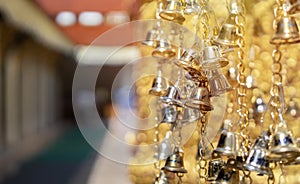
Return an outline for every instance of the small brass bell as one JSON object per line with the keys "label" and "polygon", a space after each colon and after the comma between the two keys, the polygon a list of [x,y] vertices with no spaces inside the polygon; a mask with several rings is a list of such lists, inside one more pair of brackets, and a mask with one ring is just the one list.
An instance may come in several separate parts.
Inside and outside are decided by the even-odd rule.
{"label": "small brass bell", "polygon": [[181,149],[180,151],[179,148],[176,147],[174,153],[169,156],[166,161],[165,166],[161,169],[164,170],[178,174],[188,173],[187,172],[187,171],[184,167],[184,159],[183,161],[184,154]]}
{"label": "small brass bell", "polygon": [[171,58],[175,56],[176,54],[176,52],[174,48],[172,48],[172,47],[166,40],[160,39],[157,43],[155,50],[152,52],[152,56],[158,58]]}
{"label": "small brass bell", "polygon": [[160,171],[159,177],[158,175],[153,183],[154,184],[169,184],[170,182],[169,183],[168,178],[164,171]]}
{"label": "small brass bell", "polygon": [[225,165],[225,161],[220,158],[216,159],[214,159],[209,161],[208,166],[208,174],[207,181],[211,181],[211,182],[216,180],[221,170]]}
{"label": "small brass bell", "polygon": [[202,58],[201,67],[205,70],[210,70],[218,68],[227,66],[229,63],[228,59],[224,58],[221,53],[218,47],[216,46],[206,46],[208,47],[204,47],[202,51]]}
{"label": "small brass bell", "polygon": [[228,131],[229,130],[223,130],[221,133],[220,139],[219,139],[217,147],[215,150],[215,152],[219,153],[220,155],[231,156],[236,156],[237,150],[238,140],[237,142],[237,137],[236,133]]}
{"label": "small brass bell", "polygon": [[175,64],[190,72],[195,72],[199,73],[200,71],[200,65],[199,61],[201,60],[199,56],[195,50],[191,49],[188,49],[184,51],[178,60],[175,61]]}
{"label": "small brass bell", "polygon": [[142,41],[142,44],[148,46],[155,48],[157,46],[157,42],[160,35],[159,36],[159,31],[156,29],[152,29],[148,31],[146,35],[146,37],[144,41]]}
{"label": "small brass bell", "polygon": [[299,30],[295,19],[294,17],[286,15],[284,15],[277,23],[276,29],[276,33],[275,34],[272,38],[270,42],[272,44],[277,44],[275,45],[283,44],[287,44],[298,43],[300,40]]}
{"label": "small brass bell", "polygon": [[160,123],[171,123],[171,124],[176,122],[177,118],[178,112],[175,105],[168,105],[164,107],[162,111],[162,116],[163,118]]}
{"label": "small brass bell", "polygon": [[163,96],[165,94],[167,86],[167,82],[165,78],[161,76],[158,75],[158,76],[154,78],[152,83],[152,87],[149,91],[150,96],[151,95],[158,96]]}
{"label": "small brass bell", "polygon": [[225,93],[230,90],[232,90],[232,88],[225,76],[223,75],[219,69],[217,69],[209,72],[208,84],[209,82],[211,96],[219,96]]}
{"label": "small brass bell", "polygon": [[185,102],[185,105],[188,107],[201,110],[202,111],[209,111],[213,110],[213,107],[210,102],[210,93],[207,86],[207,82],[206,80],[202,80],[199,85],[199,86],[194,89],[191,94],[190,99]]}
{"label": "small brass bell", "polygon": [[185,21],[185,19],[183,15],[183,5],[181,1],[182,0],[167,0],[164,4],[162,8],[162,10],[159,14],[159,15],[162,19],[175,22],[181,24]]}
{"label": "small brass bell", "polygon": [[200,114],[199,110],[186,107],[183,110],[182,123],[183,124],[191,123],[194,122],[200,118]]}
{"label": "small brass bell", "polygon": [[200,10],[200,6],[197,1],[198,0],[185,0],[185,4],[184,2],[185,6],[184,13],[186,14],[190,14],[194,13],[197,14]]}
{"label": "small brass bell", "polygon": [[235,22],[236,17],[237,15],[231,13],[225,22],[222,26],[220,32],[218,36],[214,41],[216,44],[223,45],[229,47],[237,47],[238,45],[239,37],[237,31],[238,31],[238,27]]}
{"label": "small brass bell", "polygon": [[164,96],[161,97],[161,101],[166,103],[169,104],[173,104],[181,106],[179,91],[179,89],[177,87],[173,86],[169,86],[167,89],[167,91]]}
{"label": "small brass bell", "polygon": [[269,159],[275,161],[283,161],[288,162],[291,160],[295,160],[299,155],[300,157],[300,148],[298,148],[294,139],[291,132],[288,129],[286,124],[283,119],[278,126],[276,128],[274,133],[271,137],[270,147],[269,152],[270,152],[268,156]]}
{"label": "small brass bell", "polygon": [[245,164],[244,163],[244,168],[248,170],[248,171],[257,172],[260,174],[258,175],[272,175],[272,172],[269,167],[269,162],[266,157],[267,153],[268,145],[268,136],[266,132],[263,132],[261,136],[259,136],[254,145],[251,149],[248,157]]}

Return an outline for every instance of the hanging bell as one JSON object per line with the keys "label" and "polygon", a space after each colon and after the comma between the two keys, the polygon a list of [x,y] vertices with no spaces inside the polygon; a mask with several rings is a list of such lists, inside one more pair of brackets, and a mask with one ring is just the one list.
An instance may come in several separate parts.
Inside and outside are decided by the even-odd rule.
{"label": "hanging bell", "polygon": [[216,180],[221,170],[225,165],[225,161],[220,158],[216,159],[214,159],[209,161],[208,166],[208,174],[207,181],[211,182]]}
{"label": "hanging bell", "polygon": [[225,93],[230,90],[232,90],[232,88],[225,76],[223,75],[219,69],[216,69],[209,72],[208,83],[209,83],[211,96],[219,96]]}
{"label": "hanging bell", "polygon": [[179,148],[176,147],[174,153],[169,156],[166,161],[165,166],[161,169],[163,170],[171,172],[178,174],[188,173],[187,172],[187,171],[184,167],[184,162],[183,157],[184,155],[181,149],[180,151]]}
{"label": "hanging bell", "polygon": [[181,122],[183,123],[181,124],[185,124],[194,122],[200,118],[200,114],[199,110],[186,107],[183,110],[183,114]]}
{"label": "hanging bell", "polygon": [[184,51],[178,60],[175,60],[175,64],[181,67],[189,72],[195,72],[200,74],[200,65],[199,61],[201,60],[198,54],[195,50],[191,49],[188,49]]}
{"label": "hanging bell", "polygon": [[167,89],[167,91],[164,95],[164,96],[161,97],[161,101],[168,104],[174,104],[180,106],[181,106],[180,96],[179,93],[179,89],[177,87],[173,86],[169,86]]}
{"label": "hanging bell", "polygon": [[203,48],[202,53],[202,58],[201,67],[205,70],[211,70],[216,69],[218,68],[227,66],[229,63],[228,59],[224,58],[221,53],[218,47],[216,46],[207,46]]}
{"label": "hanging bell", "polygon": [[266,157],[267,153],[268,145],[268,136],[266,132],[263,132],[261,136],[259,136],[254,145],[251,149],[248,157],[244,165],[244,168],[249,171],[254,172],[258,172],[259,175],[272,175],[272,172],[269,167],[269,162]]}
{"label": "hanging bell", "polygon": [[239,171],[235,169],[232,169],[233,166],[229,165],[228,166],[228,162],[226,167],[225,165],[220,171],[217,178],[213,183],[222,184],[238,184],[239,182]]}
{"label": "hanging bell", "polygon": [[175,140],[173,138],[172,133],[173,132],[169,131],[166,134],[166,135],[164,139],[158,146],[158,154],[156,158],[159,160],[165,160],[168,156],[172,154],[172,151],[174,147],[173,145],[175,145]]}
{"label": "hanging bell", "polygon": [[172,105],[168,105],[164,107],[162,111],[162,116],[163,118],[160,123],[171,123],[171,124],[176,122],[177,118],[178,112],[176,108],[176,106]]}
{"label": "hanging bell", "polygon": [[185,4],[184,2],[185,6],[184,13],[186,14],[190,14],[194,13],[197,14],[200,10],[200,6],[197,1],[198,0],[185,0]]}
{"label": "hanging bell", "polygon": [[288,12],[290,15],[294,15],[299,13],[300,11],[300,1],[298,0],[290,0],[289,5],[290,3],[290,6]]}
{"label": "hanging bell", "polygon": [[237,15],[231,13],[225,22],[222,26],[220,32],[218,36],[214,41],[216,44],[223,45],[229,47],[238,47],[239,37],[237,32],[238,28],[238,27],[235,22],[236,17]]}
{"label": "hanging bell", "polygon": [[159,176],[158,175],[153,183],[154,184],[169,184],[170,183],[167,176],[164,171],[161,170]]}
{"label": "hanging bell", "polygon": [[185,20],[185,19],[183,15],[183,5],[181,1],[182,0],[167,0],[164,4],[162,8],[162,10],[159,14],[160,17],[165,20],[172,21],[176,23],[182,24]]}
{"label": "hanging bell", "polygon": [[219,139],[217,147],[215,150],[215,152],[219,153],[220,155],[231,156],[236,156],[237,150],[238,150],[237,148],[238,142],[236,133],[228,131],[229,130],[223,130],[221,133],[220,139]]}
{"label": "hanging bell", "polygon": [[150,96],[151,95],[158,96],[163,96],[165,94],[167,86],[167,82],[165,78],[161,76],[158,76],[154,78],[152,83],[152,87],[149,91]]}
{"label": "hanging bell", "polygon": [[176,52],[174,48],[172,48],[172,47],[166,40],[160,39],[162,40],[158,40],[157,43],[155,50],[152,52],[152,56],[158,58],[171,58],[175,56],[176,54]]}
{"label": "hanging bell", "polygon": [[297,147],[296,142],[295,142],[291,132],[289,131],[285,122],[283,121],[277,126],[273,135],[272,134],[271,140],[268,158],[271,160],[276,161],[283,161],[288,162],[291,160],[295,160],[299,155],[300,157],[300,148]]}
{"label": "hanging bell", "polygon": [[157,46],[157,42],[159,38],[160,35],[158,30],[156,29],[152,29],[147,32],[145,40],[142,41],[142,44],[148,46],[155,48]]}
{"label": "hanging bell", "polygon": [[194,89],[191,94],[190,99],[185,102],[185,104],[186,106],[191,108],[198,109],[201,111],[209,111],[213,110],[213,107],[210,102],[210,93],[207,86],[207,82],[206,80],[202,80],[199,85],[199,86]]}
{"label": "hanging bell", "polygon": [[272,44],[277,44],[275,45],[284,44],[289,44],[298,43],[300,40],[299,30],[295,19],[294,17],[286,15],[284,15],[277,23],[276,29],[276,33],[275,34],[272,38],[270,42]]}

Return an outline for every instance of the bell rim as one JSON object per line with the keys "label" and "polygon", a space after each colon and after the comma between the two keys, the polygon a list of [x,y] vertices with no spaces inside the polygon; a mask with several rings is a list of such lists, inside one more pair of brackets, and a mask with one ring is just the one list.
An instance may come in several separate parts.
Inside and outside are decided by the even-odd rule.
{"label": "bell rim", "polygon": [[225,41],[218,38],[216,39],[215,40],[214,38],[213,43],[219,44],[217,45],[222,45],[234,48],[238,47],[238,44],[233,41]]}
{"label": "bell rim", "polygon": [[227,150],[223,148],[222,147],[222,151],[220,148],[215,148],[217,149],[213,150],[220,154],[226,156],[234,156],[237,154],[235,152]]}
{"label": "bell rim", "polygon": [[222,68],[228,65],[229,64],[229,60],[223,57],[218,57],[220,58],[216,58],[205,60],[206,61],[201,64],[201,65],[203,69],[208,69],[208,70],[212,68],[215,68],[216,65],[218,66],[217,68],[220,67]]}
{"label": "bell rim", "polygon": [[170,172],[179,173],[187,173],[187,170],[183,168],[177,168],[166,166],[165,166],[161,168],[163,169],[161,170],[165,170]]}
{"label": "bell rim", "polygon": [[254,172],[252,171],[257,172],[260,174],[267,175],[268,175],[268,176],[273,174],[268,170],[268,168],[265,169],[267,170],[264,170],[258,167],[248,164],[244,164],[243,167],[249,171]]}
{"label": "bell rim", "polygon": [[[199,101],[198,102],[200,103],[195,103],[191,102],[191,103],[189,102],[190,100],[188,100],[183,104],[186,106],[190,108],[201,110],[210,111],[212,111],[214,108],[211,104]],[[192,100],[193,101],[195,102],[195,100]]]}
{"label": "bell rim", "polygon": [[171,105],[175,105],[182,106],[182,102],[179,100],[178,100],[171,98],[163,96],[160,98],[161,101]]}
{"label": "bell rim", "polygon": [[[170,21],[173,21],[180,24],[184,22],[185,20],[184,15],[183,17],[183,12],[179,10],[176,12],[168,10],[165,10],[161,12],[160,11],[159,15],[162,19]],[[176,16],[173,16],[174,15]]]}
{"label": "bell rim", "polygon": [[270,149],[270,155],[268,156],[274,155],[276,159],[277,154],[280,158],[286,159],[290,159],[297,158],[299,155],[300,157],[300,149],[296,147],[286,146],[280,146],[280,148],[276,147],[277,148]]}
{"label": "bell rim", "polygon": [[140,43],[142,43],[142,45],[148,46],[154,48],[157,46],[157,40],[144,40]]}
{"label": "bell rim", "polygon": [[172,58],[176,55],[176,51],[174,49],[166,48],[168,49],[164,48],[159,48],[161,49],[160,51],[156,50],[155,49],[152,53],[152,56],[156,58]]}
{"label": "bell rim", "polygon": [[298,34],[298,37],[293,38],[285,37],[287,38],[278,37],[274,37],[270,40],[270,44],[277,45],[291,44],[295,44],[300,42],[300,34]]}

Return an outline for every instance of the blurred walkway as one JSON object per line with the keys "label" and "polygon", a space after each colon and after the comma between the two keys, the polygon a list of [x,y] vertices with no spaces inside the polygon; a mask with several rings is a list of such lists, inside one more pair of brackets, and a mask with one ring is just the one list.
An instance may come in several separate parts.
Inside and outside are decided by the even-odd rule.
{"label": "blurred walkway", "polygon": [[[2,183],[5,184],[18,184],[22,183],[27,184],[103,184],[129,184],[131,183],[128,178],[127,166],[110,160],[97,153],[86,141],[77,127],[75,127],[66,132],[66,133],[40,153],[33,158],[22,165],[15,174],[5,179]],[[103,136],[103,141],[101,145],[101,150],[111,150],[116,153],[112,157],[120,157],[129,158],[129,151],[124,146],[123,148],[118,145],[113,144],[111,137],[105,134],[105,129],[98,133]]]}

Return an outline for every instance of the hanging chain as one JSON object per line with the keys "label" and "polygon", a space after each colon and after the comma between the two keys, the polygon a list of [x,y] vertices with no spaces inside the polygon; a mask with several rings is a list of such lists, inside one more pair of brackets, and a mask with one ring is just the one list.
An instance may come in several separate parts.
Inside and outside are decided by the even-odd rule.
{"label": "hanging chain", "polygon": [[154,156],[155,160],[154,165],[155,171],[156,173],[154,174],[159,174],[161,165],[161,162],[159,158],[159,144],[158,146],[159,142],[159,117],[160,109],[158,104],[159,102],[157,98],[156,103],[157,105],[156,109],[155,126],[155,133],[154,142],[155,152]]}
{"label": "hanging chain", "polygon": [[207,124],[207,113],[206,111],[202,111],[201,113],[202,115],[200,121],[197,122],[197,127],[198,127],[197,131],[198,131],[199,140],[198,141],[202,148],[198,148],[197,163],[198,170],[199,184],[204,183],[206,182],[207,174],[207,161],[205,157],[204,158],[206,150],[206,149],[203,142],[204,142],[204,138]]}

